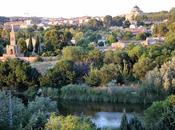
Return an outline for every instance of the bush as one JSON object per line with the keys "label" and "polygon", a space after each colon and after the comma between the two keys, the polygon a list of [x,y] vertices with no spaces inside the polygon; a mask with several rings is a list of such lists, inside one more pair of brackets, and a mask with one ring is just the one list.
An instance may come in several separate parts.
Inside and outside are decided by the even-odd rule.
{"label": "bush", "polygon": [[70,115],[65,117],[63,116],[57,116],[54,114],[52,114],[50,118],[46,124],[45,127],[46,130],[95,130],[95,128],[92,124],[89,119],[86,119],[82,117],[79,117]]}
{"label": "bush", "polygon": [[110,81],[114,80],[118,83],[120,83],[124,80],[123,79],[122,75],[118,66],[114,64],[109,64],[105,65],[99,70],[95,68],[92,68],[89,73],[89,74],[85,76],[85,81],[88,85],[93,86],[99,86],[99,85],[103,86],[110,82]]}

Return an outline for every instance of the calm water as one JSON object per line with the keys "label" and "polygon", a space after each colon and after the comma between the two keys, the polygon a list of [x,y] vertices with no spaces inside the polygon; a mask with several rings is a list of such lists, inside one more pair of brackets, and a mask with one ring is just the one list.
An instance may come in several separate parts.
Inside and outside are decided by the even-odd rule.
{"label": "calm water", "polygon": [[84,114],[82,115],[90,116],[92,121],[93,121],[98,128],[109,127],[111,127],[116,128],[120,126],[120,123],[122,115],[123,110],[125,109],[127,114],[128,119],[130,119],[133,115],[134,113],[140,116],[143,116],[143,112],[148,106],[141,105],[135,104],[123,104],[105,103],[91,103],[77,102],[59,101],[58,104],[58,108],[60,112],[60,114],[67,115],[79,115],[77,116]]}

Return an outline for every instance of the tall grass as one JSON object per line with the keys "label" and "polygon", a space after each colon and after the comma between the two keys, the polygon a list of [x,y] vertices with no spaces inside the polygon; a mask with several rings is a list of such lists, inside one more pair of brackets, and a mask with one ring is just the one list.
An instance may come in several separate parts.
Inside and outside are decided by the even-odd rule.
{"label": "tall grass", "polygon": [[151,103],[155,100],[158,100],[159,97],[145,96],[141,95],[139,91],[139,89],[137,89],[130,87],[102,87],[92,88],[85,85],[68,85],[66,86],[61,88],[61,93],[60,98],[67,100],[81,101],[90,102],[103,102],[122,103],[138,103],[143,104]]}

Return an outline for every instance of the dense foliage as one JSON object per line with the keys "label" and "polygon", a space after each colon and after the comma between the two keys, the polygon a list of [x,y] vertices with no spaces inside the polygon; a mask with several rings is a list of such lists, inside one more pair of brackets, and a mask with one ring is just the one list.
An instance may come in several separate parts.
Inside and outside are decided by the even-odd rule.
{"label": "dense foliage", "polygon": [[88,118],[82,117],[72,116],[70,115],[65,117],[63,116],[57,116],[54,114],[52,114],[50,118],[46,124],[45,127],[46,130],[95,130],[95,127],[94,126]]}
{"label": "dense foliage", "polygon": [[8,60],[4,62],[1,61],[0,64],[0,81],[1,89],[5,88],[15,90],[15,89],[23,91],[32,86],[37,86],[38,84],[38,79],[40,75],[36,69],[31,67],[30,64],[24,61],[18,59],[14,59],[12,60]]}
{"label": "dense foliage", "polygon": [[[168,12],[164,11],[156,13],[148,13],[143,16],[133,18],[135,19],[138,26],[143,26],[149,29],[149,32],[135,34],[128,30],[131,24],[131,22],[120,16],[114,17],[108,15],[104,17],[104,20],[94,18],[85,23],[80,26],[74,25],[66,25],[54,26],[47,29],[39,28],[35,25],[31,27],[17,31],[16,36],[17,42],[25,56],[35,55],[48,56],[57,56],[57,63],[54,67],[49,69],[45,74],[41,75],[36,69],[31,67],[29,63],[16,59],[10,59],[0,63],[0,89],[6,91],[0,91],[0,129],[9,130],[9,129],[18,130],[39,130],[43,129],[50,130],[96,130],[90,120],[84,117],[58,115],[57,103],[49,98],[59,98],[63,100],[68,100],[92,102],[133,103],[145,104],[154,102],[144,113],[145,118],[142,120],[136,116],[128,121],[126,112],[123,115],[121,125],[119,129],[124,130],[174,130],[175,126],[175,96],[169,96],[165,101],[153,102],[156,100],[160,100],[175,92],[175,12],[175,8]],[[4,48],[9,42],[9,31],[0,29],[0,55],[4,53]],[[147,46],[141,43],[149,37],[165,37],[163,42]],[[115,50],[105,47],[119,41],[130,41],[124,49],[119,47]],[[0,23],[3,23],[9,20],[1,16]],[[34,47],[32,38],[36,36],[36,43]],[[30,38],[27,46],[26,42],[26,38]],[[20,100],[17,96],[22,97]]]}
{"label": "dense foliage", "polygon": [[[5,130],[13,129],[14,130],[29,130],[34,129],[38,130],[42,128],[46,122],[51,112],[57,112],[57,105],[55,101],[51,101],[51,99],[42,97],[35,97],[37,98],[33,101],[29,102],[27,107],[22,103],[21,99],[14,97],[11,98],[7,92],[3,91],[4,92],[0,92],[0,103],[1,101],[0,110],[0,129]],[[9,123],[12,122],[12,124]],[[11,105],[12,107],[9,106]]]}

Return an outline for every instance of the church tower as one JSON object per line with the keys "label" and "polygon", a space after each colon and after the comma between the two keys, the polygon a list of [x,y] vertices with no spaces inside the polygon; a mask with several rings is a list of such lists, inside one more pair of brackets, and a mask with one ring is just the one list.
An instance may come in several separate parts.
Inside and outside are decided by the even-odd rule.
{"label": "church tower", "polygon": [[13,25],[11,25],[12,27],[10,34],[10,45],[16,45],[16,42],[14,29]]}
{"label": "church tower", "polygon": [[20,49],[18,45],[16,45],[16,42],[14,28],[12,24],[12,28],[10,34],[10,45],[7,45],[6,48],[6,54],[3,55],[3,57],[8,58],[15,58],[21,56],[22,56],[20,52]]}

